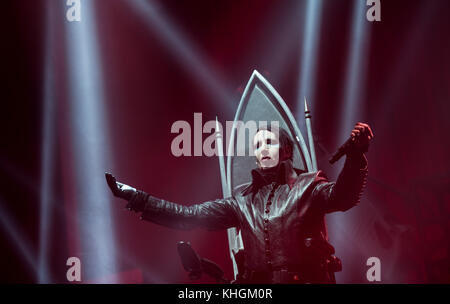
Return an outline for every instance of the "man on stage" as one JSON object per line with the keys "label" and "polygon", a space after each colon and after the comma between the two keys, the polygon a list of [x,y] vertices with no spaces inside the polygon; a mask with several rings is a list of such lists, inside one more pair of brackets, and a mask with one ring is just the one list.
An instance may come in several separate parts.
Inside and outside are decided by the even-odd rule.
{"label": "man on stage", "polygon": [[252,182],[241,186],[230,197],[188,206],[181,205],[156,198],[144,192],[119,182],[111,174],[106,173],[107,183],[115,196],[128,201],[127,209],[142,213],[141,219],[176,229],[204,228],[210,230],[218,230],[233,227],[240,229],[244,246],[243,270],[238,275],[238,283],[335,283],[333,265],[334,249],[327,241],[327,234],[325,224],[325,214],[337,211],[345,211],[358,204],[368,172],[365,153],[373,136],[372,130],[367,124],[357,123],[351,133],[351,143],[346,151],[346,162],[336,182],[329,182],[323,172],[306,172],[293,167],[293,141],[286,130],[274,126],[258,129],[253,139],[254,153],[257,168],[251,172]]}

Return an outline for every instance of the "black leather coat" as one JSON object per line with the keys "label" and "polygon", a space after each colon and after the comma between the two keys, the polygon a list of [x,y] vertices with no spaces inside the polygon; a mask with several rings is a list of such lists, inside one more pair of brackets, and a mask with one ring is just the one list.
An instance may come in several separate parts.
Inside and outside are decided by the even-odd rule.
{"label": "black leather coat", "polygon": [[[324,217],[326,213],[348,210],[359,202],[367,174],[367,162],[364,154],[351,158],[347,157],[344,167],[336,182],[329,182],[322,171],[306,173],[292,167],[291,161],[286,161],[280,164],[276,182],[266,183],[256,169],[252,171],[252,183],[236,188],[232,197],[210,201],[190,206],[184,206],[156,198],[141,191],[137,191],[130,201],[129,206],[136,211],[142,211],[142,219],[177,229],[204,228],[210,230],[226,229],[232,227],[241,228],[245,257],[245,267],[248,272],[269,272],[282,269],[293,271],[303,271],[316,257],[308,251],[304,241],[309,238],[326,241],[327,235]],[[324,272],[316,282],[328,282]]]}

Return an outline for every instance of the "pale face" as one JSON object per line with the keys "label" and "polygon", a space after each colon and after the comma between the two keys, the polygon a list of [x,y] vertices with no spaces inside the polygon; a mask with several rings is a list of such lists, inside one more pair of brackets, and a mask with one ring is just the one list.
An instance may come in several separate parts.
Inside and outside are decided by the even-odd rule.
{"label": "pale face", "polygon": [[278,165],[280,145],[277,136],[272,132],[265,130],[261,130],[255,134],[253,142],[254,148],[254,153],[257,159],[258,166],[263,169],[270,168]]}

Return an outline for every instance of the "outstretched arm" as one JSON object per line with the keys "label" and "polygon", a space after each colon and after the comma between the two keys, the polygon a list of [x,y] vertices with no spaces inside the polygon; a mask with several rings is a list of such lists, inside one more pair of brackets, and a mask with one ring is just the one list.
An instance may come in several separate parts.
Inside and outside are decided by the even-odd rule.
{"label": "outstretched arm", "polygon": [[226,229],[232,227],[237,227],[239,224],[237,217],[237,204],[234,198],[220,199],[190,206],[185,206],[154,197],[142,191],[137,190],[127,185],[117,182],[115,178],[110,173],[105,174],[108,185],[115,196],[124,199],[128,201],[127,208],[136,212],[142,212],[141,219],[172,228],[185,230],[189,230],[195,228],[204,228],[210,230]]}
{"label": "outstretched arm", "polygon": [[324,213],[328,213],[336,211],[346,211],[359,203],[366,181],[368,173],[368,164],[364,153],[367,152],[370,140],[374,137],[373,133],[369,125],[362,123],[357,123],[352,131],[351,135],[353,143],[352,147],[348,152],[344,166],[336,182],[329,182],[323,174],[318,175],[315,188],[313,192],[314,198],[321,202],[319,204]]}

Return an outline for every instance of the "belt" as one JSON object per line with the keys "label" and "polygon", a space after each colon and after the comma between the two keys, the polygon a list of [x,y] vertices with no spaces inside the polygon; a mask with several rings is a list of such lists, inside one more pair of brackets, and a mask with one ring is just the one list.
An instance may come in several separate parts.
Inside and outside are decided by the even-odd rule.
{"label": "belt", "polygon": [[299,284],[303,283],[307,283],[303,278],[300,272],[286,270],[285,269],[281,270],[274,271],[268,272],[250,271],[247,276],[247,280],[249,283],[262,284],[291,284],[295,283]]}
{"label": "belt", "polygon": [[278,271],[273,271],[272,274],[272,283],[278,284],[289,283],[305,283],[300,273],[298,272],[293,272],[286,270],[280,270]]}

